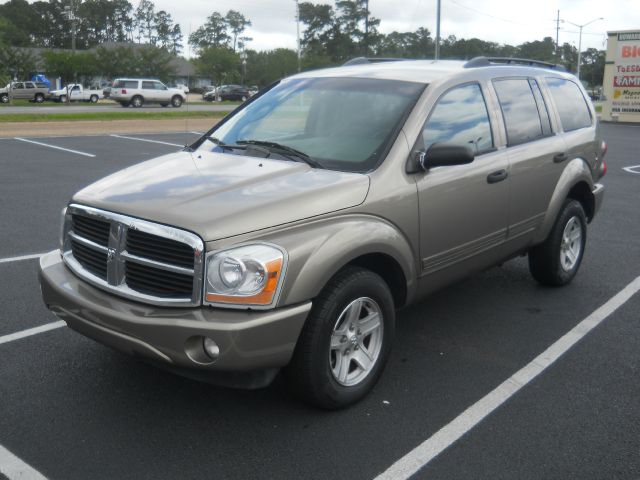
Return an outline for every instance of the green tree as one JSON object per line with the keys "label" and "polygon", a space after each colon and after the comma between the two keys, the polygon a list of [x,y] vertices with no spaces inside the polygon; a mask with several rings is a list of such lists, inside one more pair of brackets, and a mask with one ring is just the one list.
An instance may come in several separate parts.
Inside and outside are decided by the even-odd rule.
{"label": "green tree", "polygon": [[136,75],[137,61],[133,48],[129,46],[119,46],[115,48],[98,47],[95,52],[94,61],[98,67],[99,65],[100,73],[109,79],[113,79],[122,76],[132,76]]}
{"label": "green tree", "polygon": [[233,50],[236,51],[237,41],[238,37],[246,30],[246,28],[251,26],[251,21],[246,18],[240,12],[233,10],[229,10],[226,15],[225,18],[228,28],[231,33]]}
{"label": "green tree", "polygon": [[606,55],[604,50],[599,50],[594,48],[590,48],[583,52],[582,51],[581,60],[581,80],[585,81],[590,88],[593,89],[602,85],[605,65],[605,59]]}
{"label": "green tree", "polygon": [[171,75],[175,74],[176,69],[173,63],[174,56],[164,48],[156,47],[152,45],[145,45],[137,49],[136,62],[136,75],[144,77],[154,77],[166,82],[168,81]]}
{"label": "green tree", "polygon": [[29,51],[25,49],[8,46],[0,47],[0,73],[5,77],[16,78],[20,80],[28,79],[36,70],[36,60],[33,54]]}
{"label": "green tree", "polygon": [[179,54],[182,48],[182,32],[179,24],[174,24],[171,15],[162,9],[156,15],[155,23],[156,27],[156,45],[166,49],[175,55]]}
{"label": "green tree", "polygon": [[222,46],[214,46],[212,47],[206,47],[202,49],[199,56],[194,62],[198,74],[212,79],[214,84],[233,83],[237,83],[240,79],[240,72],[239,70],[241,62],[239,55],[228,47]]}
{"label": "green tree", "polygon": [[230,38],[227,32],[227,21],[219,12],[214,12],[207,18],[207,22],[203,26],[199,28],[189,36],[189,42],[196,51],[207,49],[212,47],[217,48],[228,46]]}
{"label": "green tree", "polygon": [[281,48],[276,50],[258,52],[251,50],[247,52],[247,73],[245,83],[249,85],[258,85],[264,87],[279,79],[290,75],[296,73],[297,69],[297,52],[290,49]]}
{"label": "green tree", "polygon": [[98,73],[97,66],[93,53],[82,52],[75,53],[67,51],[47,51],[42,53],[42,57],[45,70],[50,77],[60,77],[63,85],[74,82],[78,82],[83,83],[91,77]]}
{"label": "green tree", "polygon": [[518,46],[518,51],[517,55],[521,58],[531,59],[554,63],[555,63],[555,41],[550,37],[546,37],[541,41],[526,42]]}

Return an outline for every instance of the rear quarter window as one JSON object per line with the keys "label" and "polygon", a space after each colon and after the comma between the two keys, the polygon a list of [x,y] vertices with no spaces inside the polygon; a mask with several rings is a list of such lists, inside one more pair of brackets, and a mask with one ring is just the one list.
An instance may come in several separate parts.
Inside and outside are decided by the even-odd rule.
{"label": "rear quarter window", "polygon": [[547,77],[546,82],[558,111],[564,131],[570,131],[591,126],[592,122],[591,114],[582,92],[577,84],[569,80],[553,77]]}
{"label": "rear quarter window", "polygon": [[507,134],[508,145],[513,146],[535,140],[544,136],[539,111],[529,80],[525,78],[510,78],[508,79],[495,79],[493,84],[497,94],[503,115]]}

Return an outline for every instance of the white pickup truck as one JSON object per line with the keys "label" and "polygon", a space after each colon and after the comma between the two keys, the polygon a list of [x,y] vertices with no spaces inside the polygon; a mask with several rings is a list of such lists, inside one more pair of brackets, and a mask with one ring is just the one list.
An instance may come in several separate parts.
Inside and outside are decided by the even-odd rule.
{"label": "white pickup truck", "polygon": [[70,84],[66,87],[58,90],[54,90],[50,92],[49,99],[55,101],[63,103],[67,101],[67,94],[69,97],[70,101],[82,101],[94,103],[98,102],[98,100],[104,96],[101,90],[91,90],[83,88],[83,86],[79,84]]}

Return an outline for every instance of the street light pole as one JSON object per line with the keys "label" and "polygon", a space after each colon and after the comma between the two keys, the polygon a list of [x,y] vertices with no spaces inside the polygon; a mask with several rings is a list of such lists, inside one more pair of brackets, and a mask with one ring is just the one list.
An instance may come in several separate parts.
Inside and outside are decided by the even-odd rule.
{"label": "street light pole", "polygon": [[441,9],[441,0],[437,0],[437,17],[436,32],[435,55],[435,61],[439,60],[440,54],[440,31]]}
{"label": "street light pole", "polygon": [[296,15],[297,37],[297,62],[298,72],[302,71],[301,70],[301,52],[300,29],[300,17],[299,0],[295,0],[296,6]]}
{"label": "street light pole", "polygon": [[599,20],[604,20],[603,16],[581,25],[576,24],[567,20],[561,20],[561,22],[570,24],[575,26],[579,28],[579,42],[578,51],[577,68],[576,75],[579,81],[580,80],[581,58],[581,45],[582,31],[584,27]]}

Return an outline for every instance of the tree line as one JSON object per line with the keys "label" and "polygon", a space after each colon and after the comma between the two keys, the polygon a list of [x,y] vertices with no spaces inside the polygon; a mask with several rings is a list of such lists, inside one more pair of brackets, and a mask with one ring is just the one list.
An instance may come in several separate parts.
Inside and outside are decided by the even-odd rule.
{"label": "tree line", "polygon": [[[22,64],[28,72],[29,58],[15,58],[28,55],[10,47],[30,46],[69,49],[71,24],[68,12],[73,10],[76,21],[76,44],[81,51],[108,42],[139,43],[150,47],[131,49],[125,46],[107,50],[98,48],[94,53],[81,52],[75,59],[63,52],[49,52],[43,55],[47,72],[66,77],[72,70],[77,75],[90,76],[94,74],[103,76],[146,75],[164,78],[172,74],[171,58],[183,51],[182,32],[169,13],[156,9],[151,0],[140,0],[136,8],[127,0],[53,0],[28,3],[24,0],[10,0],[0,6],[0,66]],[[362,56],[413,58],[434,58],[435,40],[429,29],[421,27],[414,31],[383,33],[379,31],[381,20],[370,15],[367,0],[337,0],[334,5],[306,2],[299,3],[302,27],[302,70],[339,65],[351,58]],[[263,86],[277,79],[297,71],[297,51],[283,48],[270,51],[258,51],[246,48],[251,37],[245,36],[251,20],[238,11],[230,10],[225,14],[214,11],[199,28],[189,35],[188,43],[195,55],[192,61],[199,75],[212,79],[215,84],[241,82]],[[465,39],[451,35],[441,40],[440,50],[442,58],[469,59],[479,55],[528,58],[561,64],[571,71],[576,71],[577,49],[567,42],[557,46],[551,37],[514,46],[473,38]],[[604,66],[604,51],[589,48],[582,54],[581,77],[591,86],[601,85]],[[10,63],[2,61],[12,56]]]}

